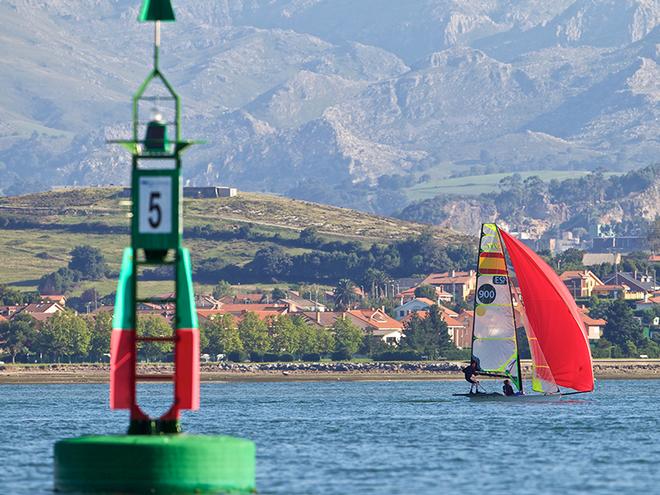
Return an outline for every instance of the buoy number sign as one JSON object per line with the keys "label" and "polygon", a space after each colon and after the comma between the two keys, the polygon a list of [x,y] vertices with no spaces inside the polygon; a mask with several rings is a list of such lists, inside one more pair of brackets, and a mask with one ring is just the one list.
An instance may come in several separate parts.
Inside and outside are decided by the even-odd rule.
{"label": "buoy number sign", "polygon": [[168,176],[143,176],[139,178],[139,233],[144,234],[168,234],[172,232],[172,178]]}

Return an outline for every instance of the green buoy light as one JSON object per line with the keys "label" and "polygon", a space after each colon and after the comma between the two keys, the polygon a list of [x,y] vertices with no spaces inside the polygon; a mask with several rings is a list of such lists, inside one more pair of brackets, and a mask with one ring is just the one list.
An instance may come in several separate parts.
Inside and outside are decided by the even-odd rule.
{"label": "green buoy light", "polygon": [[167,128],[166,124],[162,122],[162,119],[158,113],[154,119],[147,124],[144,146],[146,152],[151,153],[165,153],[168,144],[167,137]]}
{"label": "green buoy light", "polygon": [[[181,161],[181,152],[195,142],[181,139],[180,98],[159,68],[160,23],[176,21],[170,0],[144,0],[138,21],[154,21],[154,67],[133,97],[133,135],[131,140],[112,141],[125,147],[132,155],[131,194],[132,198],[131,246],[124,250],[116,295],[111,341],[110,408],[131,411],[128,435],[86,436],[58,441],[54,449],[54,482],[56,491],[82,493],[228,493],[235,494],[254,493],[256,485],[255,469],[256,463],[255,444],[249,440],[223,436],[181,435],[180,411],[198,409],[200,401],[199,333],[192,279],[191,253],[182,244],[183,223]],[[141,336],[137,331],[137,306],[141,301],[176,305],[171,336]],[[174,297],[162,300],[138,299],[139,266],[174,265]],[[159,418],[151,418],[142,410],[137,399],[137,382],[163,381],[172,383],[174,395],[170,409]],[[166,375],[139,374],[137,353],[140,343],[157,341],[171,346],[174,354],[174,373]],[[140,119],[140,103],[168,102],[175,117],[172,122],[164,122],[157,107],[153,117],[146,123]],[[161,84],[160,93],[148,94],[149,87]],[[169,160],[171,167],[160,164]],[[141,165],[150,159],[149,167]]]}
{"label": "green buoy light", "polygon": [[141,22],[157,21],[172,22],[176,21],[173,9],[169,0],[144,0],[138,19]]}

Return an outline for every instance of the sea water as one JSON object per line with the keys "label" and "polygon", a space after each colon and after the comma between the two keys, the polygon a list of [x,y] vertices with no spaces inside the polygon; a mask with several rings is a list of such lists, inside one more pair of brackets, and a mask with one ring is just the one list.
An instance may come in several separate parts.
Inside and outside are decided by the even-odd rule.
{"label": "sea water", "polygon": [[[234,383],[203,383],[201,411],[184,415],[184,429],[193,433],[226,434],[253,439],[257,445],[258,491],[262,494],[537,494],[647,494],[660,493],[660,434],[657,429],[660,406],[660,381],[599,381],[597,392],[555,402],[474,402],[451,394],[466,391],[467,383],[434,381]],[[86,434],[124,433],[128,413],[108,411],[108,385],[0,385],[0,494],[36,494],[52,492],[52,448],[58,439]],[[152,409],[167,408],[159,399],[172,393],[165,385],[155,384],[141,388],[141,401]]]}

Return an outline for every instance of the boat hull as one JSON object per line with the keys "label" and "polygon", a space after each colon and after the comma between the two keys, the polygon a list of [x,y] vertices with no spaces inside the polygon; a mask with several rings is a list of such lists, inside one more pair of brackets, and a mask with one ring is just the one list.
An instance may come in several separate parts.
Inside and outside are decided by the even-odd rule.
{"label": "boat hull", "polygon": [[463,394],[452,394],[455,396],[466,397],[472,400],[479,401],[517,402],[551,402],[563,399],[561,394],[544,394],[518,395],[506,396],[499,393],[488,393],[480,392],[472,394],[467,393]]}

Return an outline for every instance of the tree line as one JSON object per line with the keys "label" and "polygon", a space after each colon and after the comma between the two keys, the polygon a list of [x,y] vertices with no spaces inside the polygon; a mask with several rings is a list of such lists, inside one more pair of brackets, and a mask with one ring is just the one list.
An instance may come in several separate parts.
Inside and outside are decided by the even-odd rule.
{"label": "tree line", "polygon": [[68,310],[57,313],[44,322],[39,323],[29,314],[18,314],[8,321],[0,322],[0,346],[13,362],[19,360],[25,362],[43,362],[102,361],[104,356],[109,353],[112,315],[108,313],[100,313],[93,318],[88,316],[81,316],[72,311]]}
{"label": "tree line", "polygon": [[638,317],[629,304],[622,299],[610,301],[593,298],[589,315],[593,318],[604,318],[607,322],[604,328],[602,338],[597,341],[592,350],[593,357],[600,358],[619,358],[624,357],[637,358],[641,355],[646,355],[651,358],[660,358],[660,334],[649,335],[645,329],[650,327],[654,318],[660,317],[660,309],[657,304],[653,309],[640,312]]}
{"label": "tree line", "polygon": [[[233,361],[290,360],[298,359],[317,360],[324,356],[337,360],[348,359],[358,354],[374,358],[391,360],[408,359],[468,358],[469,350],[458,351],[449,338],[446,325],[442,320],[438,308],[434,305],[425,319],[415,316],[405,324],[404,335],[399,344],[386,344],[377,336],[366,334],[352,323],[349,318],[338,318],[329,330],[310,323],[299,315],[283,315],[269,321],[260,320],[255,313],[248,313],[239,321],[230,315],[220,315],[203,323],[200,329],[201,351],[215,358],[219,353]],[[112,315],[106,311],[91,315],[79,315],[69,309],[56,314],[44,322],[37,322],[28,314],[18,314],[9,321],[0,322],[0,348],[11,361],[34,362],[98,362],[107,360],[112,326]],[[660,335],[649,336],[645,330],[660,313],[660,308],[644,311],[638,318],[628,303],[622,300],[608,301],[594,298],[589,316],[607,320],[602,338],[592,346],[593,357],[638,357],[642,353],[652,358],[660,357]],[[138,322],[138,334],[146,336],[168,336],[173,332],[170,323],[162,317],[154,315],[140,315]],[[150,342],[141,344],[138,358],[150,361],[172,360],[172,353],[167,343]],[[525,345],[527,339],[521,338],[521,355],[526,356]]]}
{"label": "tree line", "polygon": [[[378,359],[433,359],[456,356],[457,351],[449,339],[446,324],[442,321],[438,308],[434,307],[427,318],[415,317],[406,324],[405,335],[399,344],[386,344],[380,337],[364,332],[353,323],[348,316],[337,318],[331,327],[326,329],[310,323],[299,315],[282,315],[267,321],[260,319],[255,313],[249,312],[239,321],[230,314],[220,315],[204,322],[200,328],[201,352],[215,359],[219,354],[232,361],[267,361],[318,360],[323,357],[339,360],[350,359],[357,354]],[[56,314],[44,322],[36,322],[29,314],[18,314],[11,320],[0,323],[0,345],[4,353],[13,362],[102,362],[108,360],[112,327],[112,314],[103,311],[93,315],[79,315],[69,309]],[[137,333],[142,336],[161,337],[173,334],[171,324],[163,317],[155,315],[139,315]],[[138,358],[145,361],[171,361],[173,357],[171,346],[164,342],[144,342],[139,347]]]}
{"label": "tree line", "polygon": [[[370,274],[383,274],[387,279],[425,274],[436,271],[465,270],[474,265],[476,257],[476,251],[474,246],[463,244],[447,246],[440,246],[431,231],[426,231],[421,234],[384,245],[375,243],[368,248],[363,248],[359,243],[331,243],[336,250],[330,251],[313,250],[299,255],[291,255],[277,245],[270,245],[258,250],[251,261],[242,266],[227,264],[217,258],[202,260],[194,266],[194,277],[199,282],[214,283],[220,280],[230,280],[235,283],[274,282],[282,282],[335,284],[343,278],[361,282],[369,279]],[[309,237],[309,229],[301,233],[301,237]],[[307,247],[315,245],[308,241]],[[323,247],[330,247],[325,242]]]}

